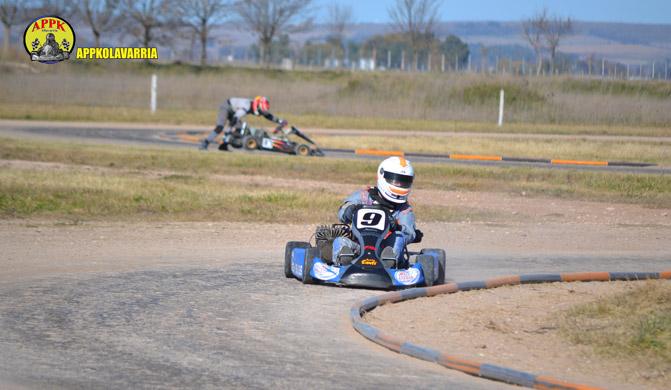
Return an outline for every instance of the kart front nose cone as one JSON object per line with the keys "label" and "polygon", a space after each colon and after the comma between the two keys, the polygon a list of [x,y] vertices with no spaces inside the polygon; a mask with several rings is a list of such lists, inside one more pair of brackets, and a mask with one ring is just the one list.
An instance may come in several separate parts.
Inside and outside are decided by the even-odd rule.
{"label": "kart front nose cone", "polygon": [[393,288],[393,284],[387,273],[364,273],[352,272],[343,276],[340,281],[343,285],[354,287],[361,287],[381,289],[389,289]]}

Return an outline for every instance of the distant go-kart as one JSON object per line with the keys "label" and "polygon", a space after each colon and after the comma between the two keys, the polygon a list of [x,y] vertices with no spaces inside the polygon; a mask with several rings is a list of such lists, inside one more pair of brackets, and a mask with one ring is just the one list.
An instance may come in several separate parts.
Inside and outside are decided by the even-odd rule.
{"label": "distant go-kart", "polygon": [[[249,127],[245,122],[241,129],[232,133],[230,145],[235,148],[244,148],[248,150],[261,150],[278,152],[302,156],[324,156],[323,151],[306,135],[293,125],[287,135],[280,131],[279,135],[271,135],[264,129]],[[295,142],[289,139],[288,135],[295,135],[308,143]]]}
{"label": "distant go-kart", "polygon": [[[288,242],[285,249],[284,270],[286,278],[296,278],[307,284],[328,284],[344,286],[390,290],[418,286],[431,286],[445,283],[445,251],[441,249],[423,249],[419,252],[412,252],[405,248],[402,260],[397,261],[390,251],[380,247],[382,242],[395,228],[395,222],[389,211],[379,206],[361,206],[354,214],[352,225],[338,224],[318,227],[315,236],[315,247],[307,242]],[[352,255],[352,259],[332,259],[333,240],[339,236],[346,236],[359,244],[361,249],[358,255]],[[420,243],[423,235],[418,229],[414,243]]]}

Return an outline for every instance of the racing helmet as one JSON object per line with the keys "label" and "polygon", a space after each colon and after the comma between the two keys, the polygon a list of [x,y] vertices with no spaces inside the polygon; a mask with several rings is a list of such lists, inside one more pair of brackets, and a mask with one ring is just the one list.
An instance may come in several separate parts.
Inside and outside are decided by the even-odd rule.
{"label": "racing helmet", "polygon": [[255,97],[252,103],[252,110],[254,114],[258,116],[259,115],[264,112],[268,111],[270,107],[270,104],[268,98],[264,96],[258,96],[256,97]]}
{"label": "racing helmet", "polygon": [[414,178],[414,170],[409,161],[402,157],[389,157],[379,165],[377,175],[377,189],[384,199],[397,204],[401,204],[406,203],[411,189]]}

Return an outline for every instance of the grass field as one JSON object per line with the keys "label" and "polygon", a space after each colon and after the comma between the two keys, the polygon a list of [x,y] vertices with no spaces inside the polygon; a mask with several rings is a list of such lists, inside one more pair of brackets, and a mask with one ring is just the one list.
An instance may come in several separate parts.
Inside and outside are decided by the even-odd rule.
{"label": "grass field", "polygon": [[[0,140],[0,159],[60,163],[75,169],[4,169],[0,174],[0,214],[4,218],[35,216],[89,218],[145,218],[191,220],[322,221],[332,218],[345,193],[333,190],[332,182],[363,186],[370,183],[377,161],[308,158],[303,160],[287,155],[201,153],[194,150],[171,150],[143,147],[115,147],[60,142],[28,141],[5,138]],[[415,164],[418,174],[416,189],[466,190],[519,193],[535,196],[636,203],[654,207],[671,207],[671,177],[656,175],[638,175],[521,168],[478,167],[431,164]],[[475,215],[472,210],[430,206],[417,204],[417,211],[422,220],[443,220],[480,219],[489,216]],[[288,188],[275,185],[284,177],[325,183],[317,188]],[[226,175],[259,176],[270,185],[230,183],[220,177]]]}
{"label": "grass field", "polygon": [[[603,81],[561,78],[516,78],[504,75],[456,74],[418,74],[340,71],[336,72],[284,71],[224,67],[199,69],[186,66],[163,66],[82,64],[75,61],[63,67],[34,67],[26,69],[0,65],[0,88],[8,93],[0,95],[0,117],[9,118],[99,120],[213,124],[217,107],[231,96],[269,95],[275,111],[304,127],[414,129],[445,131],[502,131],[495,127],[498,109],[498,93],[501,88],[507,90],[506,121],[504,131],[578,134],[671,135],[671,84],[662,82],[639,82]],[[150,75],[155,72],[159,76],[158,99],[159,112],[153,117],[148,116]],[[44,89],[44,85],[68,87]]]}
{"label": "grass field", "polygon": [[671,281],[650,281],[632,291],[627,291],[611,297],[596,299],[592,302],[575,307],[564,313],[562,317],[560,330],[571,342],[591,346],[600,354],[630,361],[637,361],[651,376],[662,379],[671,375]]}

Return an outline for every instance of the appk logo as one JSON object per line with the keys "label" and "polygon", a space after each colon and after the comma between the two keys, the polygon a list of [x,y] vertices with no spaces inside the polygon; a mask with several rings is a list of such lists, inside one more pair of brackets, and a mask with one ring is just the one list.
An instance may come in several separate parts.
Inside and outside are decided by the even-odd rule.
{"label": "appk logo", "polygon": [[31,21],[26,28],[24,35],[24,45],[32,61],[36,61],[48,64],[53,64],[68,59],[74,47],[76,38],[75,33],[72,27],[68,22],[61,18],[56,16],[44,16]]}

